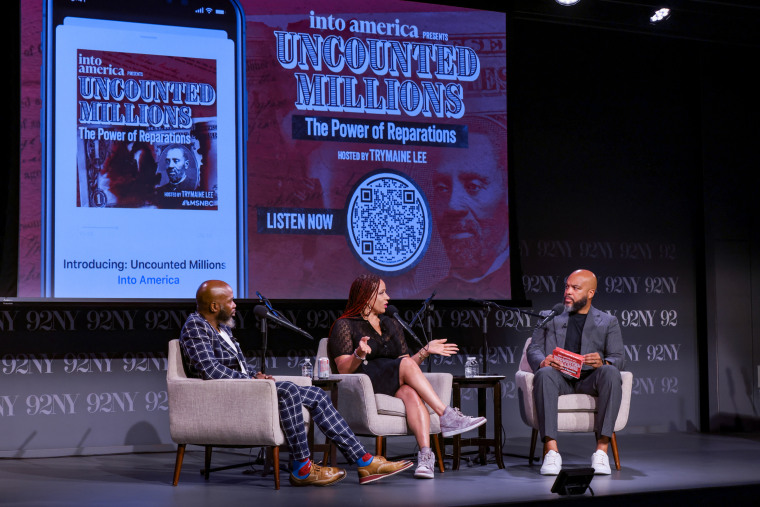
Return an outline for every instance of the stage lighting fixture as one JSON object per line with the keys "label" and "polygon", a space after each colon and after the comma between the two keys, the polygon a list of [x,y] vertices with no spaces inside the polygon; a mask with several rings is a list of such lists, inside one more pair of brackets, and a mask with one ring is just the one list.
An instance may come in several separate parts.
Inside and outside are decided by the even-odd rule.
{"label": "stage lighting fixture", "polygon": [[577,4],[581,0],[555,0],[559,5],[566,6],[571,6]]}
{"label": "stage lighting fixture", "polygon": [[551,489],[551,493],[556,493],[560,495],[579,495],[585,493],[586,489],[590,490],[592,497],[594,494],[589,485],[594,476],[594,469],[589,467],[585,468],[581,468],[565,469],[561,470]]}
{"label": "stage lighting fixture", "polygon": [[668,19],[671,15],[671,11],[668,7],[664,7],[655,11],[650,17],[650,23],[654,24],[659,23]]}

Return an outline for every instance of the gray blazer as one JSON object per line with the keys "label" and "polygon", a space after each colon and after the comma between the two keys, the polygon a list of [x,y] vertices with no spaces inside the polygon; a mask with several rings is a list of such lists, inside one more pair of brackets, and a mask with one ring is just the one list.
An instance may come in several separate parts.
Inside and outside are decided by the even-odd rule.
{"label": "gray blazer", "polygon": [[[624,349],[620,327],[617,318],[592,306],[589,311],[582,333],[580,353],[584,355],[589,353],[598,352],[603,359],[622,371],[625,365],[625,358]],[[531,368],[535,373],[540,367],[540,363],[545,359],[547,355],[552,354],[555,347],[564,348],[569,317],[567,311],[557,316],[543,327],[538,329],[534,330],[531,343],[526,352],[527,358]],[[548,316],[548,311],[540,313]],[[584,365],[584,369],[592,368]]]}

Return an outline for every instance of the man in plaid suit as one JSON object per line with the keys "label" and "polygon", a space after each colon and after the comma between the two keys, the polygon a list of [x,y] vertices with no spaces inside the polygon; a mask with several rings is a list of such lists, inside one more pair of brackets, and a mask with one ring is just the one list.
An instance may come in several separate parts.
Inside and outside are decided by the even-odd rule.
{"label": "man in plaid suit", "polygon": [[[350,462],[357,462],[360,484],[367,484],[400,472],[412,466],[410,461],[389,462],[382,457],[369,455],[355,436],[323,390],[314,386],[303,387],[290,382],[276,381],[279,404],[280,421],[291,451],[292,469],[289,479],[293,486],[328,486],[346,478],[345,470],[333,467],[322,467],[311,462],[301,407],[307,407],[315,423],[326,436],[336,444]],[[183,326],[180,343],[184,355],[189,363],[189,374],[205,379],[243,378],[273,380],[272,376],[254,370],[247,362],[232,333],[236,308],[231,287],[223,281],[211,280],[201,284],[196,293],[197,311],[190,315]]]}

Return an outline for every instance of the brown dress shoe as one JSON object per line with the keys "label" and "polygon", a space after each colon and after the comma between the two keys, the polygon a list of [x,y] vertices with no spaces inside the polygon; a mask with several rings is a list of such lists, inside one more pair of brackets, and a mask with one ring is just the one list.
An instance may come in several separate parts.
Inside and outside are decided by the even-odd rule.
{"label": "brown dress shoe", "polygon": [[413,466],[413,462],[405,460],[403,461],[387,461],[383,456],[374,456],[372,461],[368,466],[362,467],[358,467],[359,480],[360,484],[367,484],[393,475],[409,468]]}
{"label": "brown dress shoe", "polygon": [[312,462],[310,473],[306,478],[300,479],[289,473],[289,480],[292,486],[307,486],[311,485],[318,486],[329,486],[334,484],[345,478],[346,474],[345,470],[339,468],[320,466]]}

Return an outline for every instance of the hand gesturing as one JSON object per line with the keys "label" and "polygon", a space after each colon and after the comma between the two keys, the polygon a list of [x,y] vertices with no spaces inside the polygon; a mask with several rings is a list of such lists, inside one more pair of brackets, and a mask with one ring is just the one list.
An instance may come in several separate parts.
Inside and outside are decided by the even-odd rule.
{"label": "hand gesturing", "polygon": [[459,351],[457,344],[453,343],[447,343],[447,339],[437,339],[429,342],[428,346],[426,347],[428,352],[431,354],[435,354],[445,356],[449,356],[457,354]]}
{"label": "hand gesturing", "polygon": [[371,348],[368,344],[369,336],[363,336],[360,340],[359,344],[356,350],[357,355],[360,357],[366,358],[366,356],[372,352]]}

